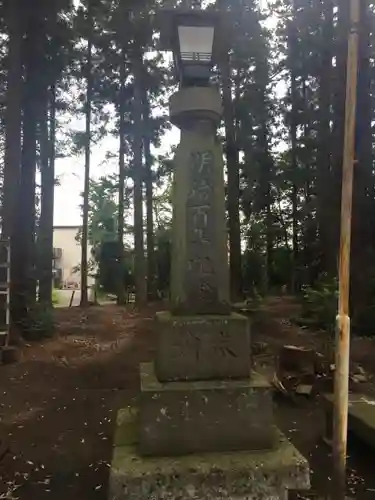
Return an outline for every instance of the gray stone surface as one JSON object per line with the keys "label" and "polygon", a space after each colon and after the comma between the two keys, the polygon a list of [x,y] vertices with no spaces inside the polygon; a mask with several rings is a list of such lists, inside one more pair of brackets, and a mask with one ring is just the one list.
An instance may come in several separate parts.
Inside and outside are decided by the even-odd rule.
{"label": "gray stone surface", "polygon": [[169,312],[165,311],[156,314],[157,346],[155,365],[157,378],[162,381],[181,380],[197,380],[235,378],[248,378],[250,373],[251,365],[250,325],[248,317],[236,313],[226,316],[172,316]]}
{"label": "gray stone surface", "polygon": [[193,128],[181,128],[181,141],[177,149],[174,162],[175,168],[173,191],[172,256],[171,279],[171,305],[173,313],[185,315],[204,314],[230,314],[229,293],[229,276],[223,170],[222,151],[215,137],[213,127],[207,127],[204,123]]}
{"label": "gray stone surface", "polygon": [[200,117],[208,118],[214,122],[219,123],[223,110],[221,99],[220,95],[214,87],[184,87],[171,96],[169,103],[171,122],[184,129],[184,124],[192,116],[196,119]]}
{"label": "gray stone surface", "polygon": [[134,414],[129,408],[119,412],[118,418],[121,429],[128,427],[126,433],[117,431],[109,484],[108,500],[258,500],[286,500],[288,489],[304,490],[309,488],[309,466],[306,460],[280,432],[277,433],[277,446],[271,451],[194,454],[181,457],[169,457],[143,458],[137,452],[135,435]]}
{"label": "gray stone surface", "polygon": [[214,178],[215,156],[212,150],[208,149],[207,151],[192,152],[189,167],[189,187],[186,206],[186,221],[185,225],[186,237],[186,248],[187,264],[185,270],[185,291],[187,302],[187,312],[210,314],[222,314],[229,311],[228,304],[223,305],[219,300],[218,289],[218,280],[219,274],[215,268],[215,254],[217,250],[215,243],[215,218],[221,215],[216,213],[214,199]]}
{"label": "gray stone surface", "polygon": [[272,391],[267,380],[254,373],[250,379],[226,381],[202,381],[192,382],[184,381],[161,383],[155,377],[152,363],[141,364],[140,429],[140,452],[145,455],[177,455],[194,452],[257,449],[269,449],[274,445],[274,429]]}
{"label": "gray stone surface", "polygon": [[[349,394],[348,417],[348,430],[352,432],[365,442],[370,447],[375,448],[375,399],[368,395],[355,393]],[[333,420],[333,394],[324,394],[324,398],[326,405],[326,436],[329,440],[332,438]]]}

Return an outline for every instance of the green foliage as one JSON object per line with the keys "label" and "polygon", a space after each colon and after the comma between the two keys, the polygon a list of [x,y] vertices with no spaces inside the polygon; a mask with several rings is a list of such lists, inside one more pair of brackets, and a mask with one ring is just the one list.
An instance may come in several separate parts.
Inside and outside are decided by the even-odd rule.
{"label": "green foliage", "polygon": [[[118,187],[118,175],[102,176],[97,180],[90,179],[89,196],[89,207],[88,220],[89,232],[88,239],[90,244],[94,249],[104,241],[114,241],[117,237],[117,216],[118,206],[116,198]],[[129,191],[126,191],[125,208],[129,208]],[[79,242],[81,239],[81,229],[76,238]]]}
{"label": "green foliage", "polygon": [[302,297],[302,323],[308,324],[310,326],[327,330],[330,332],[334,332],[337,312],[338,298],[338,285],[336,279],[330,279],[326,276],[324,276],[312,287],[308,286],[304,287]]}
{"label": "green foliage", "polygon": [[126,256],[123,260],[122,270],[119,269],[119,264],[122,248],[118,241],[114,241],[112,242],[103,242],[100,247],[98,258],[98,271],[97,278],[100,290],[106,293],[111,293],[116,294],[121,283],[125,289],[134,285],[133,272],[132,273],[133,264],[130,256]]}
{"label": "green foliage", "polygon": [[248,297],[254,297],[257,293],[262,287],[263,274],[264,258],[261,253],[253,250],[247,249],[243,255],[242,262],[242,266],[244,289],[245,295]]}
{"label": "green foliage", "polygon": [[59,295],[58,290],[54,289],[53,288],[52,295],[52,303],[54,306],[59,304]]}

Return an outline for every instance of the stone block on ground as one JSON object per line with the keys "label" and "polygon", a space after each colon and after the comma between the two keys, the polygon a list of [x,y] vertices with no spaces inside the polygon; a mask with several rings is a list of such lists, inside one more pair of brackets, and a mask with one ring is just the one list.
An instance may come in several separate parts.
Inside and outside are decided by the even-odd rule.
{"label": "stone block on ground", "polygon": [[225,316],[174,316],[168,312],[161,312],[156,314],[156,325],[158,338],[155,362],[155,368],[158,379],[162,381],[181,380],[199,380],[237,378],[249,378],[251,367],[250,326],[248,317],[235,313]]}
{"label": "stone block on ground", "polygon": [[141,364],[140,429],[140,452],[145,455],[177,455],[194,452],[273,448],[274,442],[274,426],[272,390],[268,380],[255,373],[249,378],[241,380],[213,381],[183,381],[162,383],[155,377],[153,363]]}
{"label": "stone block on ground", "polygon": [[279,352],[279,361],[278,363],[279,373],[288,372],[292,372],[298,374],[308,374],[313,375],[315,372],[315,352],[311,349],[303,347],[291,345],[284,345]]}
{"label": "stone block on ground", "polygon": [[[374,398],[364,394],[356,394],[349,394],[348,417],[348,430],[366,443],[370,447],[375,448],[375,400]],[[329,442],[332,439],[333,429],[333,394],[325,394],[323,396],[326,408],[326,437]]]}
{"label": "stone block on ground", "polygon": [[[278,500],[287,500],[287,490],[304,490],[310,488],[309,466],[307,461],[285,437],[278,430],[275,449],[271,451],[193,454],[180,457],[143,457],[139,455],[135,442],[133,431],[122,433],[115,432],[117,436],[128,436],[129,440],[123,439],[115,444],[109,484],[108,500]],[[124,426],[128,425],[134,430],[134,413],[128,408],[119,412],[119,425]]]}

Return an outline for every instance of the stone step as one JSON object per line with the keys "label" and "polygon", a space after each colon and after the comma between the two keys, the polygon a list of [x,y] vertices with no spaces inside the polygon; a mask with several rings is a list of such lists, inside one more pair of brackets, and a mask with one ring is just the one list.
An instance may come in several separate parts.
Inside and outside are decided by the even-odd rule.
{"label": "stone step", "polygon": [[266,379],[257,374],[252,374],[251,378],[240,380],[191,382],[187,381],[161,383],[156,377],[152,363],[141,364],[140,429],[140,452],[144,455],[179,455],[187,453],[197,452],[268,449],[274,446],[274,426],[272,392],[270,385]]}
{"label": "stone step", "polygon": [[[364,441],[368,445],[375,449],[375,399],[367,395],[358,393],[356,394],[349,394],[348,417],[348,430]],[[333,402],[334,398],[333,394],[324,394],[323,397],[326,409],[326,438],[329,443],[332,439],[333,419]]]}
{"label": "stone step", "polygon": [[267,451],[247,451],[227,453],[201,453],[177,457],[143,457],[138,453],[136,440],[137,414],[130,407],[119,411],[114,444],[114,452],[111,466],[108,497],[112,500],[148,500],[153,499],[208,500],[241,499],[284,500],[288,499],[288,490],[307,490],[310,486],[309,464],[291,443],[277,430],[274,450]]}

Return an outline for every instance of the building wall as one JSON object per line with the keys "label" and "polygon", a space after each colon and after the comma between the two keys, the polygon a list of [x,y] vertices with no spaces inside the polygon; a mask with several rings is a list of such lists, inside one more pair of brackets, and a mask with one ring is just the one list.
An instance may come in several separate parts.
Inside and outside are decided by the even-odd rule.
{"label": "building wall", "polygon": [[[69,284],[72,285],[80,286],[80,272],[74,274],[74,268],[80,265],[81,259],[81,245],[75,240],[79,227],[77,226],[54,226],[53,245],[54,249],[61,249],[62,253],[60,258],[56,259],[54,268],[61,269],[62,275],[62,284],[65,285]],[[90,286],[95,282],[89,275],[88,280],[88,285]],[[91,248],[89,245],[88,250],[88,258],[90,258],[91,252]]]}

